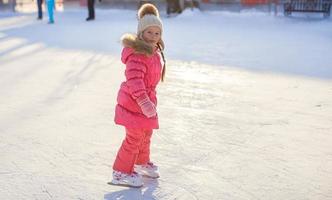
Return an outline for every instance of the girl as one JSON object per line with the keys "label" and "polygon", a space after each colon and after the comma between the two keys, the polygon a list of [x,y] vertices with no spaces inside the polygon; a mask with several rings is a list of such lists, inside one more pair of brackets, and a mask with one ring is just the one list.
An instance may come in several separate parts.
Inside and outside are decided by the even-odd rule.
{"label": "girl", "polygon": [[[156,110],[157,101],[155,89],[160,79],[163,81],[165,73],[165,61],[162,52],[164,48],[164,44],[161,37],[163,29],[161,20],[157,8],[151,4],[144,4],[138,11],[138,22],[137,35],[129,34],[125,34],[122,38],[123,48],[121,61],[126,65],[125,75],[127,80],[121,84],[117,99],[117,103],[115,111],[115,123],[125,127],[126,136],[119,150],[113,166],[113,178],[110,184],[117,185],[121,185],[133,187],[141,187],[143,184],[142,175],[153,178],[158,178],[159,174],[157,166],[150,162],[150,140],[153,130],[159,128],[157,111]],[[164,66],[161,65],[161,55],[163,59]]]}

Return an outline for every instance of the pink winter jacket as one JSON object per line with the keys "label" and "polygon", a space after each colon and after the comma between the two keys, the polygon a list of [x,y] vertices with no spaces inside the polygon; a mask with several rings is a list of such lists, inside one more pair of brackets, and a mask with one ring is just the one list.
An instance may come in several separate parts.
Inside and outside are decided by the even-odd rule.
{"label": "pink winter jacket", "polygon": [[134,128],[157,129],[159,128],[158,117],[157,115],[151,118],[148,118],[143,114],[141,109],[137,103],[136,100],[143,97],[147,95],[153,103],[157,106],[156,87],[161,77],[161,71],[162,69],[159,52],[154,52],[150,55],[139,53],[132,47],[128,46],[123,48],[121,61],[126,65],[125,75],[127,80],[121,83],[117,98],[117,103],[115,111],[115,123],[121,125],[125,126],[127,128]]}

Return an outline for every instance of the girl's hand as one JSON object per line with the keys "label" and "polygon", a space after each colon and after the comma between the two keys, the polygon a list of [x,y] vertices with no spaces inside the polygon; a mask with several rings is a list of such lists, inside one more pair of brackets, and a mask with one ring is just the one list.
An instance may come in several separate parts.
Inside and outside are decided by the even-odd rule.
{"label": "girl's hand", "polygon": [[156,108],[152,101],[147,97],[146,98],[138,100],[138,102],[137,102],[141,109],[144,115],[149,118],[156,116],[157,112],[156,114]]}

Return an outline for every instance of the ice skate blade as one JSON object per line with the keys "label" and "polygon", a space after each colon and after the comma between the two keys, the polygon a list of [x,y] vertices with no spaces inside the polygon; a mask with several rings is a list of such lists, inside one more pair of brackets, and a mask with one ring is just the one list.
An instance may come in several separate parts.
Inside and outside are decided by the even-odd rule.
{"label": "ice skate blade", "polygon": [[133,186],[125,184],[117,184],[110,182],[109,182],[106,184],[117,186],[127,187],[132,188],[140,188],[144,185],[137,186]]}

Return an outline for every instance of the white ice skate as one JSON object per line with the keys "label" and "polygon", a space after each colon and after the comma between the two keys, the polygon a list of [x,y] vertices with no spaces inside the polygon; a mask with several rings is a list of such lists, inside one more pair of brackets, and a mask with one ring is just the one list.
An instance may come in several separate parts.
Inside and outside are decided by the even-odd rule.
{"label": "white ice skate", "polygon": [[113,171],[113,177],[112,181],[107,184],[120,186],[133,187],[138,188],[143,186],[142,176],[141,175],[134,172],[132,174],[128,174],[117,171]]}
{"label": "white ice skate", "polygon": [[152,178],[159,178],[160,174],[159,173],[158,167],[151,162],[146,163],[148,164],[142,165],[135,165],[134,167],[134,171],[143,176],[149,177]]}

